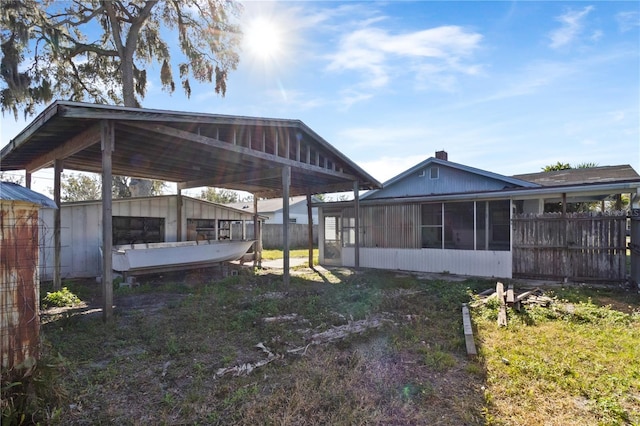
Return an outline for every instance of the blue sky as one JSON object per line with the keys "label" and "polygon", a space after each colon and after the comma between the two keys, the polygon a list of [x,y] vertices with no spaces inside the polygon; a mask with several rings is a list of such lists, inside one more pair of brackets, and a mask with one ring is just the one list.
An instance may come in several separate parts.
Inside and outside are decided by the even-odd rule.
{"label": "blue sky", "polygon": [[[143,103],[143,107],[236,115],[300,119],[382,183],[444,148],[452,161],[506,175],[540,171],[543,166],[561,161],[573,164],[592,162],[602,165],[630,164],[640,173],[640,3],[634,1],[608,2],[469,1],[463,2],[304,2],[246,2],[243,19],[248,33],[238,70],[229,75],[226,98],[216,96],[212,86],[195,86],[190,100],[177,91],[169,95],[154,80]],[[9,114],[2,117],[2,147],[26,125]],[[262,18],[267,24],[257,39],[251,36],[251,26]],[[266,47],[257,45],[271,36],[275,40]],[[41,185],[53,186],[43,171]],[[147,74],[157,75],[158,65]]]}

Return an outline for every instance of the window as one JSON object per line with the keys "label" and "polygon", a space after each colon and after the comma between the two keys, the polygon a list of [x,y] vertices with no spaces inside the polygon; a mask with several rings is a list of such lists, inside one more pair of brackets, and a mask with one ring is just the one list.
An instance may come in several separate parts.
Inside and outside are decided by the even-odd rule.
{"label": "window", "polygon": [[215,219],[187,219],[187,241],[212,240],[216,240],[216,223]]}
{"label": "window", "polygon": [[438,179],[439,177],[439,168],[437,167],[431,167],[430,170],[430,178],[433,179]]}
{"label": "window", "polygon": [[113,216],[112,220],[113,234],[113,244],[118,245],[144,243],[156,243],[165,241],[164,218],[143,217]]}

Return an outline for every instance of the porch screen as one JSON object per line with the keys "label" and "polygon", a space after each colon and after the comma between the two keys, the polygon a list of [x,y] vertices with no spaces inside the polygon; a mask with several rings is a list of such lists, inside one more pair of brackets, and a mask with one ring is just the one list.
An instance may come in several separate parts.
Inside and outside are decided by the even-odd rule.
{"label": "porch screen", "polygon": [[510,250],[510,200],[497,200],[494,201],[434,203],[421,205],[421,234],[422,248],[437,248],[467,250],[483,250],[506,251]]}

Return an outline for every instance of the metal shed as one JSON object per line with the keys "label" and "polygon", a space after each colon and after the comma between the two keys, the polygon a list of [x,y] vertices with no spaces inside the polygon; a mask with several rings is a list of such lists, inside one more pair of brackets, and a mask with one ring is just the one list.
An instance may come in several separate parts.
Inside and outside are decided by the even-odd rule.
{"label": "metal shed", "polygon": [[[60,179],[63,168],[100,173],[104,182],[111,182],[112,174],[177,182],[178,191],[191,187],[208,186],[247,191],[261,198],[283,197],[283,221],[288,224],[288,200],[290,196],[321,193],[353,191],[357,201],[359,190],[377,189],[382,185],[302,122],[297,120],[258,118],[121,107],[72,102],[56,101],[49,106],[0,152],[0,170],[26,170],[26,185],[30,187],[30,175],[39,169],[54,166],[54,199],[60,206]],[[111,286],[112,275],[110,254],[112,250],[112,198],[110,185],[103,185],[102,203],[103,279],[103,312],[105,320],[111,316],[113,297]],[[54,242],[56,253],[54,285],[60,284],[60,217],[58,213],[54,219]],[[284,283],[289,283],[288,229],[284,227]]]}
{"label": "metal shed", "polygon": [[38,345],[40,324],[39,317],[39,277],[38,273],[39,253],[39,210],[44,209],[56,209],[55,203],[44,196],[14,183],[0,182],[0,332],[1,368],[10,370],[21,365],[29,358],[38,356]]}

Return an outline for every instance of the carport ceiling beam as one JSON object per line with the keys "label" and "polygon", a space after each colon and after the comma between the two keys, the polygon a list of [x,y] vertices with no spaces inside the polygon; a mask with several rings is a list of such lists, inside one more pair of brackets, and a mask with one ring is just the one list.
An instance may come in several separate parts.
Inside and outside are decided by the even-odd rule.
{"label": "carport ceiling beam", "polygon": [[239,173],[221,176],[217,177],[213,177],[178,183],[178,189],[186,189],[207,186],[212,186],[216,187],[231,184],[248,184],[254,182],[258,182],[267,179],[272,179],[281,177],[281,168],[271,168],[273,169],[259,170],[255,170],[248,173]]}
{"label": "carport ceiling beam", "polygon": [[152,132],[201,144],[211,148],[219,149],[238,154],[244,154],[275,163],[281,166],[290,166],[309,171],[331,176],[350,181],[356,180],[356,178],[350,174],[312,165],[307,164],[248,148],[221,141],[217,139],[204,136],[158,124],[150,124],[129,122],[127,126],[140,128]]}
{"label": "carport ceiling beam", "polygon": [[96,124],[68,140],[58,147],[30,161],[25,168],[27,172],[32,173],[40,169],[51,166],[57,158],[58,159],[63,160],[99,142],[100,142],[100,126]]}

